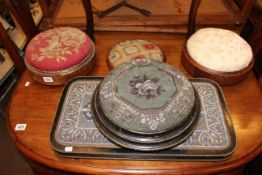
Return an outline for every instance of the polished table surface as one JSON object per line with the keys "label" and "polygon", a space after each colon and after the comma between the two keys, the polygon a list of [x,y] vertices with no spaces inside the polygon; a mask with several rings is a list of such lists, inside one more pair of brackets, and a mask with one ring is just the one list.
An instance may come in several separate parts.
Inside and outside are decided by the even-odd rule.
{"label": "polished table surface", "polygon": [[[236,150],[230,158],[224,161],[212,162],[201,162],[149,161],[127,160],[110,160],[88,159],[79,159],[58,157],[52,149],[49,139],[49,135],[63,86],[47,86],[36,83],[30,77],[27,70],[22,75],[10,102],[8,114],[8,122],[9,132],[19,150],[32,162],[37,162],[37,164],[52,168],[69,172],[73,172],[95,174],[189,174],[203,174],[223,172],[239,168],[251,160],[262,151],[262,90],[252,72],[249,74],[248,78],[239,84],[222,88],[224,93],[233,122],[238,143]],[[112,46],[122,40],[139,38],[148,40],[153,42],[160,46],[166,55],[166,62],[174,66],[184,73],[188,78],[190,76],[183,67],[180,61],[181,51],[184,44],[185,36],[183,35],[151,33],[105,33],[96,33],[96,57],[97,61],[96,66],[89,75],[96,76],[105,76],[109,71],[105,60],[109,50]],[[25,131],[15,131],[16,124],[27,124]],[[30,82],[29,86],[25,86],[25,82]]]}

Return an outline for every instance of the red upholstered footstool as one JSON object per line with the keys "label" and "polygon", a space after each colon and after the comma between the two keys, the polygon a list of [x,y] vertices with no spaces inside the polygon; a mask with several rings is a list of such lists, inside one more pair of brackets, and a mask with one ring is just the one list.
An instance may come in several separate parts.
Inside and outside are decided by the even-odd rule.
{"label": "red upholstered footstool", "polygon": [[59,27],[44,31],[35,36],[29,43],[26,49],[25,56],[25,64],[29,70],[34,80],[40,83],[50,85],[56,85],[65,84],[69,79],[74,77],[87,74],[94,66],[95,61],[94,57],[95,49],[94,45],[91,39],[82,31],[78,29],[70,27]]}

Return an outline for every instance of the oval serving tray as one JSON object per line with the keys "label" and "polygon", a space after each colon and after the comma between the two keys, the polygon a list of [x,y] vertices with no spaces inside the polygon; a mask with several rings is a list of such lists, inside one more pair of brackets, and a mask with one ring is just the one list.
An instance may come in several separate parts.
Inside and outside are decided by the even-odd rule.
{"label": "oval serving tray", "polygon": [[[51,129],[50,136],[50,142],[53,149],[57,154],[64,157],[102,159],[124,159],[147,160],[191,161],[217,161],[226,159],[234,152],[237,143],[231,118],[221,89],[218,84],[208,79],[195,78],[190,80],[199,95],[201,108],[199,121],[193,134],[183,142],[176,146],[166,150],[154,152],[149,152],[133,151],[128,149],[124,149],[112,143],[110,140],[106,139],[96,127],[92,119],[93,115],[89,107],[91,103],[93,94],[97,86],[103,79],[103,77],[78,77],[69,81],[65,86],[62,93]],[[74,107],[74,111],[72,111],[72,104]],[[81,103],[73,104],[78,101]],[[70,125],[66,124],[69,120]],[[68,147],[71,150],[68,153]],[[212,106],[209,105],[211,101]]]}

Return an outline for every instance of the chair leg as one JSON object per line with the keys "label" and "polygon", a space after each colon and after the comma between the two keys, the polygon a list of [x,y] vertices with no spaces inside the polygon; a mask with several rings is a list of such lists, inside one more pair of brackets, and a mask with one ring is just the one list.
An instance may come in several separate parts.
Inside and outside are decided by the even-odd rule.
{"label": "chair leg", "polygon": [[0,39],[8,53],[12,59],[14,63],[15,67],[19,73],[22,73],[24,71],[25,67],[24,62],[22,56],[20,56],[19,51],[19,50],[15,44],[11,39],[8,34],[0,22]]}
{"label": "chair leg", "polygon": [[6,3],[10,10],[13,14],[16,19],[23,30],[28,38],[29,39],[33,38],[38,32],[38,29],[34,22],[30,9],[29,4],[26,0],[7,0]]}
{"label": "chair leg", "polygon": [[196,17],[199,5],[201,0],[192,0],[191,4],[190,11],[188,19],[188,29],[187,38],[189,38],[195,31],[195,25]]}
{"label": "chair leg", "polygon": [[2,108],[0,108],[0,116],[4,116],[2,117],[6,118],[6,115]]}
{"label": "chair leg", "polygon": [[109,14],[115,11],[124,6],[126,6],[126,7],[136,11],[140,13],[145,16],[150,16],[151,12],[147,10],[140,8],[130,4],[126,1],[121,1],[123,2],[120,2],[107,9],[100,12],[99,11],[97,15],[99,18],[103,18]]}
{"label": "chair leg", "polygon": [[102,11],[97,14],[97,15],[99,18],[103,18],[107,15],[113,12],[114,11],[115,11],[120,8],[124,6],[125,6],[125,1],[121,1],[123,2],[120,2],[107,9]]}
{"label": "chair leg", "polygon": [[91,2],[91,0],[82,0],[83,2],[84,7],[86,15],[87,22],[86,27],[86,31],[90,38],[94,41],[95,41],[94,34],[94,27],[93,16],[93,12]]}

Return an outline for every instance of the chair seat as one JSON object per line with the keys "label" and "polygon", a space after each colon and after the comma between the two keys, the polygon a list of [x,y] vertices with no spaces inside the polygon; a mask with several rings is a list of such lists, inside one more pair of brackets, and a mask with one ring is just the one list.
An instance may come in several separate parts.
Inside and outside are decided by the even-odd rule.
{"label": "chair seat", "polygon": [[108,61],[109,67],[114,68],[118,65],[124,62],[134,59],[151,59],[155,60],[164,61],[164,55],[160,48],[156,45],[155,44],[145,40],[141,40],[137,39],[138,40],[129,40],[123,41],[113,46],[110,51],[108,57]]}
{"label": "chair seat", "polygon": [[90,53],[92,49],[92,42],[86,34],[82,31],[78,29],[70,27],[59,27],[57,28],[50,29],[40,33],[33,38],[29,43],[26,49],[25,57],[27,64],[39,70],[46,71],[58,71],[67,69],[76,65],[87,57]]}

